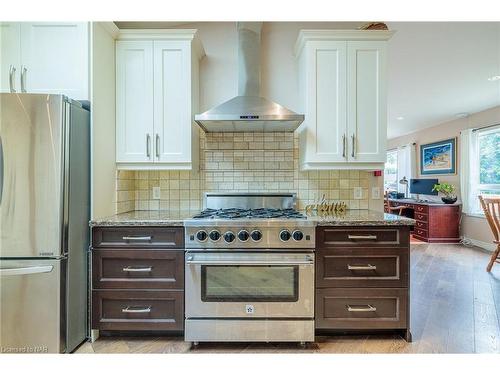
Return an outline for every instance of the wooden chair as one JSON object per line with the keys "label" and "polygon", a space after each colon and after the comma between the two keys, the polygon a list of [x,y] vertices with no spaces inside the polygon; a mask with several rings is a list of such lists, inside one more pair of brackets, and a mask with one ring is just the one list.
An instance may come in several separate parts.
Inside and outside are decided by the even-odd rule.
{"label": "wooden chair", "polygon": [[406,209],[406,206],[391,206],[389,201],[387,192],[385,192],[384,195],[384,212],[389,213],[393,213],[397,212],[397,215],[402,216],[403,211]]}
{"label": "wooden chair", "polygon": [[479,198],[481,205],[489,225],[493,233],[494,239],[493,243],[497,245],[497,246],[492,255],[489,263],[487,267],[487,272],[490,272],[495,262],[496,263],[500,263],[499,259],[500,247],[500,196],[488,195],[480,195]]}

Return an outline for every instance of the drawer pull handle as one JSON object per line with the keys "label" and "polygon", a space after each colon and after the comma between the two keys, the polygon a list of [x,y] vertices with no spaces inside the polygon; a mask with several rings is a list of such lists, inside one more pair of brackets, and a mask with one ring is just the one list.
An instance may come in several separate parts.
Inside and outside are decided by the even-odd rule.
{"label": "drawer pull handle", "polygon": [[122,239],[126,241],[151,241],[152,237],[153,236],[123,236]]}
{"label": "drawer pull handle", "polygon": [[348,264],[347,266],[348,270],[375,270],[378,268],[374,265],[369,264],[365,265],[352,265]]}
{"label": "drawer pull handle", "polygon": [[128,266],[122,269],[124,270],[122,271],[127,272],[151,272],[152,270],[152,266],[144,267],[138,267]]}
{"label": "drawer pull handle", "polygon": [[350,312],[374,312],[377,310],[376,307],[375,307],[371,305],[360,305],[362,306],[357,305],[351,306],[352,305],[347,305],[347,310]]}
{"label": "drawer pull handle", "polygon": [[377,236],[375,235],[350,235],[349,233],[348,238],[348,239],[353,240],[377,240]]}
{"label": "drawer pull handle", "polygon": [[122,313],[147,313],[151,312],[151,306],[144,307],[140,306],[127,306],[126,308],[122,309]]}

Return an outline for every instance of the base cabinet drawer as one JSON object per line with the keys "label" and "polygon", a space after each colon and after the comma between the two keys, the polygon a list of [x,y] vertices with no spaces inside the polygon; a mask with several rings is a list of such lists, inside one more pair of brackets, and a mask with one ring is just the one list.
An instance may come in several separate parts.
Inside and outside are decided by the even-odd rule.
{"label": "base cabinet drawer", "polygon": [[92,319],[92,328],[102,330],[138,330],[161,331],[179,331],[183,330],[184,318],[184,291],[105,291],[92,291],[93,314]]}
{"label": "base cabinet drawer", "polygon": [[316,245],[317,249],[334,249],[340,247],[356,247],[360,248],[373,247],[406,247],[408,244],[408,228],[381,227],[334,227],[318,226],[316,229]]}
{"label": "base cabinet drawer", "polygon": [[351,287],[391,287],[396,288],[407,287],[408,283],[408,250],[396,248],[382,248],[366,249],[362,252],[347,248],[348,249],[326,250],[320,250],[316,252],[316,288]]}
{"label": "base cabinet drawer", "polygon": [[316,290],[316,329],[402,329],[407,327],[407,301],[408,295],[407,289],[403,288],[385,288],[381,289],[375,288],[368,289],[346,288],[327,288]]}
{"label": "base cabinet drawer", "polygon": [[184,251],[180,250],[148,250],[142,249],[138,250],[120,249],[102,249],[92,251],[93,285],[93,289],[183,289],[184,285]]}
{"label": "base cabinet drawer", "polygon": [[95,227],[92,231],[92,247],[95,248],[174,248],[182,249],[184,246],[184,227],[139,227]]}

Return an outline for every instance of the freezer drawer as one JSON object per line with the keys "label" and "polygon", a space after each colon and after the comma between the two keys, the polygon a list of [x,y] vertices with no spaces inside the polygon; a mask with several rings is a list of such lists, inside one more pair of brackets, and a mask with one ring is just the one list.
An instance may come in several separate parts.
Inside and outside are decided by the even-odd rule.
{"label": "freezer drawer", "polygon": [[64,341],[61,337],[61,276],[66,260],[0,260],[0,353],[58,353],[64,351]]}

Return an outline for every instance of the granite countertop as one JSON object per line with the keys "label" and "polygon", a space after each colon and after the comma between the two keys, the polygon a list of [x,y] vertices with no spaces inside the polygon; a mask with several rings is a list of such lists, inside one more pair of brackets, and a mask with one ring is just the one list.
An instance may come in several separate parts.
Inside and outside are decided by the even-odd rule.
{"label": "granite countertop", "polygon": [[[190,219],[200,211],[198,210],[166,210],[164,211],[132,211],[90,221],[90,226],[184,226],[184,220]],[[415,224],[415,220],[397,215],[369,210],[348,210],[342,214],[318,214],[314,212],[306,212],[308,220],[314,221],[320,226],[380,226],[403,225],[411,226]]]}
{"label": "granite countertop", "polygon": [[315,212],[310,212],[306,213],[308,219],[316,221],[318,226],[383,226],[404,225],[411,226],[415,225],[415,220],[413,219],[387,213],[369,210],[348,210],[342,214],[318,214]]}
{"label": "granite countertop", "polygon": [[184,224],[183,220],[191,218],[201,210],[189,211],[191,210],[171,210],[149,211],[145,210],[143,211],[132,211],[118,214],[107,217],[95,219],[90,221],[90,227],[99,226],[183,226]]}

